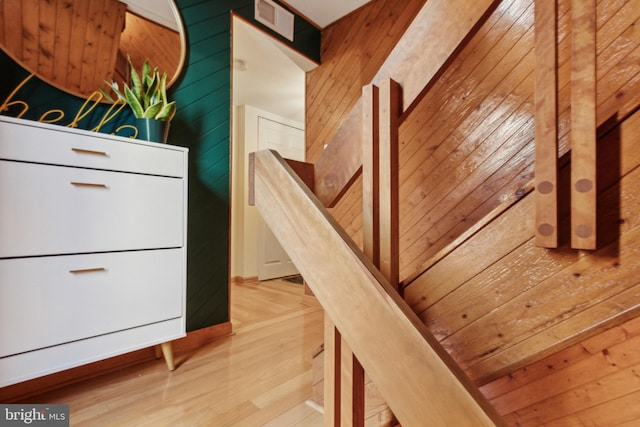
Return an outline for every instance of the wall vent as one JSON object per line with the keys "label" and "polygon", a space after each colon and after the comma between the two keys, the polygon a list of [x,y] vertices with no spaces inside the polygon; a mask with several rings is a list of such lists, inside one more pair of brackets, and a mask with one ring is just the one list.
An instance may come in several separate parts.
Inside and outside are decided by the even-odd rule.
{"label": "wall vent", "polygon": [[292,41],[294,37],[294,15],[281,6],[275,3],[271,0],[255,0],[255,19],[276,32],[281,35]]}

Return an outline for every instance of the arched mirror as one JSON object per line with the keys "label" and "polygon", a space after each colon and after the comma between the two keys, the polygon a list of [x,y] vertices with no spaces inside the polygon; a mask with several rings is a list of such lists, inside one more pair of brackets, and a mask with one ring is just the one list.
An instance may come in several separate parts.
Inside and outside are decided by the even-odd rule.
{"label": "arched mirror", "polygon": [[28,0],[1,0],[0,5],[0,47],[13,59],[41,79],[52,85],[77,96],[87,97],[105,85],[104,80],[128,81],[128,55],[138,70],[147,58],[151,65],[168,74],[169,86],[178,78],[184,62],[186,45],[183,25],[174,0]]}

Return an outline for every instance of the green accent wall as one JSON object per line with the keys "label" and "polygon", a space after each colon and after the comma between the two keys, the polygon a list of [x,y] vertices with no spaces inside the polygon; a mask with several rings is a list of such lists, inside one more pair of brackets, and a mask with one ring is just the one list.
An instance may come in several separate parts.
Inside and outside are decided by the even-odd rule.
{"label": "green accent wall", "polygon": [[[250,20],[253,16],[254,0],[176,0],[187,34],[187,56],[182,74],[169,92],[178,105],[177,113],[170,127],[169,144],[189,147],[189,196],[187,271],[187,330],[191,331],[229,321],[228,307],[230,184],[230,108],[231,10]],[[71,113],[60,124],[68,124],[84,100],[64,93],[38,80],[32,80],[14,98],[28,100],[31,107],[25,119],[37,120],[44,111],[62,107]],[[320,31],[296,15],[293,46],[312,59],[319,60],[320,44]],[[28,73],[3,54],[0,57],[0,100],[4,100],[9,93]],[[80,123],[80,128],[91,129],[104,114],[106,107],[100,106]],[[124,114],[101,131],[111,133],[118,125],[134,122],[130,114]],[[16,116],[19,111],[13,109],[2,114]]]}
{"label": "green accent wall", "polygon": [[[231,10],[248,19],[253,20],[254,0],[176,0],[187,32],[188,52],[185,69],[172,95],[180,107],[171,128],[170,142],[190,148],[190,169],[189,184],[190,212],[189,216],[187,330],[193,330],[224,322],[229,319],[228,306],[229,229],[230,195],[230,98],[231,54],[230,45]],[[295,47],[311,58],[318,58],[320,49],[320,32],[306,22],[296,17]]]}

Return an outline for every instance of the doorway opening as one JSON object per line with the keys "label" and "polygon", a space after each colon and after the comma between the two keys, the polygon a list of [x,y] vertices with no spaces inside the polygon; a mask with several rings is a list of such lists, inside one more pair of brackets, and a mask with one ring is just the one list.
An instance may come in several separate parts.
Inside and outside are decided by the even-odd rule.
{"label": "doorway opening", "polygon": [[232,282],[248,282],[297,275],[297,269],[261,218],[255,207],[248,205],[248,154],[256,150],[269,148],[278,150],[283,157],[304,161],[305,146],[304,133],[305,72],[315,68],[317,64],[269,35],[244,19],[233,14],[232,23],[232,61],[231,166],[231,216],[230,269]]}

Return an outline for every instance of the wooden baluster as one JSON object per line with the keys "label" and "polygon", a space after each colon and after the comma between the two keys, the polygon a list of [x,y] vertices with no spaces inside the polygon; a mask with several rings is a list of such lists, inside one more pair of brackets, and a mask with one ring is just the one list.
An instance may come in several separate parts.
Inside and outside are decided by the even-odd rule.
{"label": "wooden baluster", "polygon": [[364,389],[364,371],[361,365],[351,350],[347,342],[343,339],[341,342],[340,353],[340,376],[341,380],[340,385],[341,390],[340,395],[340,427],[364,427],[364,406],[365,402]]}
{"label": "wooden baluster", "polygon": [[557,111],[557,1],[543,0],[535,0],[535,149],[536,227],[535,244],[541,247],[554,248],[558,246],[558,172]]}
{"label": "wooden baluster", "polygon": [[571,123],[571,219],[572,229],[571,246],[577,249],[596,249],[596,201],[597,197],[596,174],[596,10],[596,0],[573,0],[571,5],[572,11]]}
{"label": "wooden baluster", "polygon": [[[363,162],[362,166],[363,186],[363,252],[378,268],[380,263],[379,181],[379,89],[374,85],[368,85],[363,87],[362,100],[362,154]],[[352,408],[351,417],[353,426],[364,426],[366,400],[365,395],[365,376],[364,369],[354,356],[352,364],[352,379],[353,383],[352,398]]]}
{"label": "wooden baluster", "polygon": [[363,152],[362,156],[363,202],[363,253],[379,268],[380,242],[379,205],[379,135],[378,131],[379,121],[378,117],[379,109],[379,89],[374,85],[363,86],[362,103],[362,146]]}
{"label": "wooden baluster", "polygon": [[[363,252],[376,265],[395,288],[399,291],[399,203],[398,194],[399,188],[398,129],[402,107],[401,90],[399,84],[387,78],[378,89],[374,84],[363,87],[362,112],[363,206]],[[353,412],[344,416],[343,421],[351,418],[354,426],[364,426],[365,410],[364,371],[355,357],[351,366],[345,354],[343,366],[351,369],[349,377],[353,380],[352,400],[348,401],[343,397],[343,412],[347,404],[352,406]]]}
{"label": "wooden baluster", "polygon": [[341,391],[340,382],[340,366],[341,338],[339,333],[327,315],[325,315],[324,330],[324,427],[336,427],[340,426],[340,395]]}
{"label": "wooden baluster", "polygon": [[380,235],[380,270],[390,284],[400,291],[399,285],[399,163],[398,130],[402,108],[402,89],[398,83],[390,79],[386,79],[380,84],[379,93],[379,144],[380,160],[379,185]]}
{"label": "wooden baluster", "polygon": [[[398,83],[388,79],[382,82],[381,90],[372,85],[363,87],[363,204],[364,252],[379,268],[397,290],[399,285],[399,271],[398,186],[398,125],[402,106],[401,89]],[[328,322],[325,334],[325,426],[341,425],[346,426],[363,427],[365,414],[364,371],[344,340],[332,340],[332,334],[340,335]]]}

